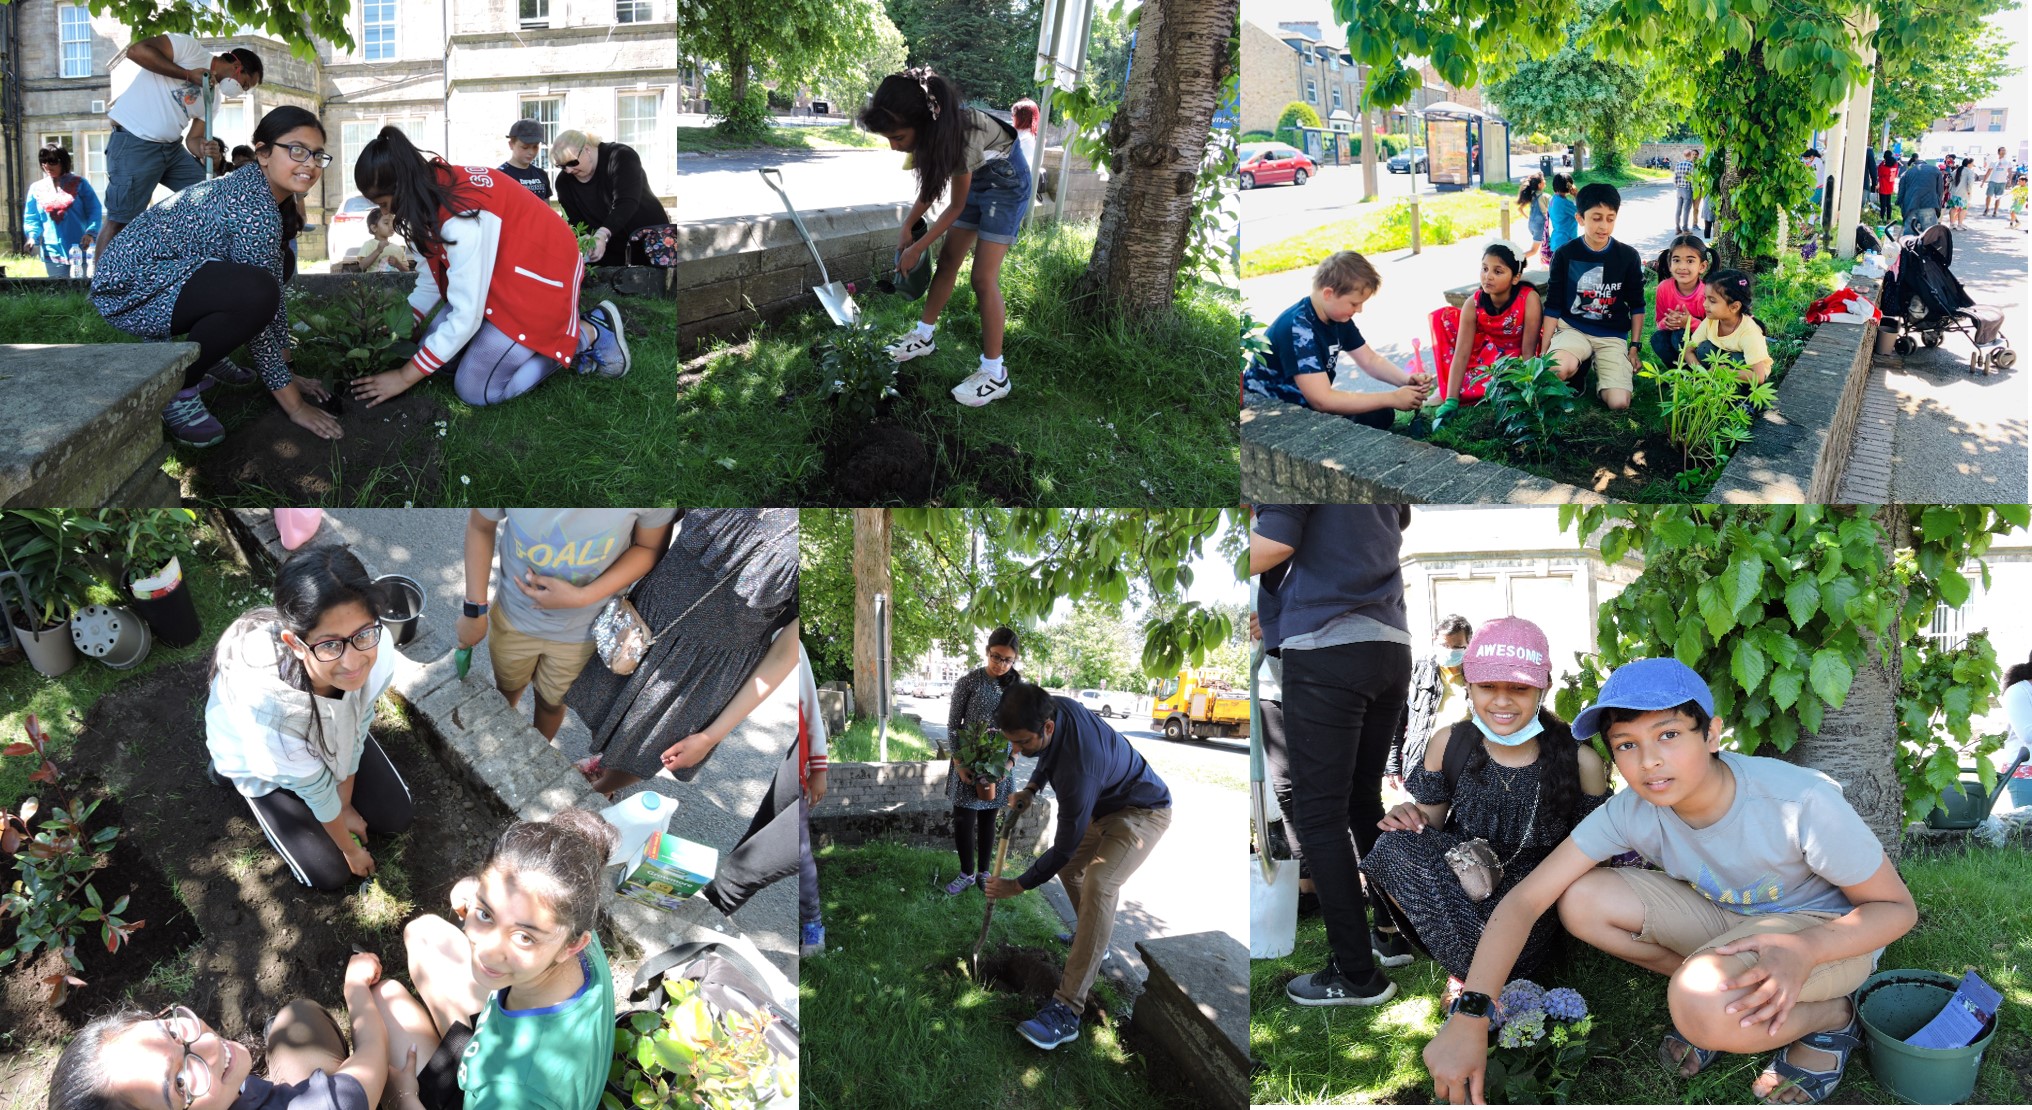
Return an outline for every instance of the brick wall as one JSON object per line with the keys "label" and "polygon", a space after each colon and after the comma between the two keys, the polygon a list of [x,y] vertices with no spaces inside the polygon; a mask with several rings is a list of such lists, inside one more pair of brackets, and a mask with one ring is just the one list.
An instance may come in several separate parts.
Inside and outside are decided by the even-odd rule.
{"label": "brick wall", "polygon": [[[1836,501],[1863,407],[1878,325],[1824,324],[1817,328],[1779,386],[1776,408],[1756,416],[1751,440],[1736,451],[1707,498],[1710,503],[1787,503]],[[1874,301],[1879,294],[1874,283],[1856,281],[1858,292]]]}
{"label": "brick wall", "polygon": [[[945,791],[950,764],[944,761],[876,763],[832,763],[829,770],[827,797],[811,812],[811,830],[815,843],[859,844],[884,835],[943,846],[952,843],[951,804]],[[1012,852],[1033,853],[1044,850],[1051,842],[1056,809],[1050,794],[1041,794],[1018,820],[1010,845]]]}

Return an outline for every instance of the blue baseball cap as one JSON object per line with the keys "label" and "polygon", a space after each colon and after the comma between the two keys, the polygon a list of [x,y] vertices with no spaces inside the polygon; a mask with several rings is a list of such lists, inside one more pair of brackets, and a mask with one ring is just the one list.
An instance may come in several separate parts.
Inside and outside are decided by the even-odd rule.
{"label": "blue baseball cap", "polygon": [[1674,708],[1689,702],[1697,703],[1711,717],[1714,712],[1711,690],[1698,674],[1673,657],[1634,660],[1614,670],[1601,690],[1596,703],[1581,711],[1571,726],[1576,740],[1583,740],[1597,733],[1602,710],[1609,708],[1623,708],[1648,711]]}

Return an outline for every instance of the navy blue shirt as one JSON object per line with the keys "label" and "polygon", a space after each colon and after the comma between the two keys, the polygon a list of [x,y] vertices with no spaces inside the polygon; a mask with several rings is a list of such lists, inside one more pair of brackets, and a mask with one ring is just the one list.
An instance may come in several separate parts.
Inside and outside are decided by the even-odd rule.
{"label": "navy blue shirt", "polygon": [[1545,316],[1559,318],[1583,333],[1605,338],[1628,337],[1633,319],[1645,312],[1644,273],[1641,260],[1632,246],[1612,238],[1602,252],[1589,249],[1584,236],[1572,239],[1554,251],[1543,309]]}
{"label": "navy blue shirt", "polygon": [[1334,368],[1340,351],[1355,352],[1367,343],[1352,321],[1337,323],[1320,319],[1309,295],[1278,316],[1266,334],[1271,349],[1255,359],[1244,377],[1248,391],[1304,407],[1308,403],[1294,381],[1298,374],[1325,373],[1331,385],[1335,375]]}
{"label": "navy blue shirt", "polygon": [[553,193],[549,178],[543,171],[533,166],[526,169],[517,168],[511,163],[505,162],[498,167],[501,172],[521,183],[541,199],[549,202]]}
{"label": "navy blue shirt", "polygon": [[1314,632],[1344,613],[1355,612],[1400,630],[1409,630],[1399,558],[1403,531],[1409,521],[1408,505],[1257,505],[1252,531],[1294,549],[1289,559],[1262,575],[1258,615],[1266,651],[1279,652],[1284,639]]}
{"label": "navy blue shirt", "polygon": [[1943,179],[1940,170],[1931,162],[1922,161],[1904,169],[1897,183],[1897,194],[1900,211],[1909,218],[1912,214],[1923,208],[1939,209],[1942,205]]}
{"label": "navy blue shirt", "polygon": [[281,1085],[256,1076],[248,1076],[230,1110],[370,1110],[364,1089],[351,1075],[332,1076],[319,1069],[301,1083]]}
{"label": "navy blue shirt", "polygon": [[1039,758],[1027,788],[1049,783],[1057,800],[1058,814],[1055,843],[1016,880],[1026,891],[1048,881],[1069,862],[1093,819],[1130,808],[1168,808],[1172,802],[1167,786],[1129,742],[1095,714],[1068,698],[1055,696],[1052,739]]}

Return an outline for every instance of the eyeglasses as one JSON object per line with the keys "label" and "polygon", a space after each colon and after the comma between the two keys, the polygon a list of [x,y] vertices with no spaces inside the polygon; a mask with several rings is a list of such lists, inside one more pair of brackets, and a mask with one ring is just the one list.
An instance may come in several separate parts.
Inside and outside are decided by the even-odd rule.
{"label": "eyeglasses", "polygon": [[988,661],[1006,666],[1013,666],[1017,661],[1017,656],[1012,653],[999,654],[991,651],[987,654]]}
{"label": "eyeglasses", "polygon": [[341,658],[348,643],[355,649],[363,653],[373,650],[381,637],[382,626],[376,622],[349,637],[329,639],[310,645],[309,650],[315,658],[325,662],[335,662]]}
{"label": "eyeglasses", "polygon": [[281,148],[287,151],[292,160],[298,163],[314,160],[316,165],[321,169],[329,166],[333,160],[333,156],[325,151],[319,150],[314,152],[309,148],[299,143],[291,143]]}
{"label": "eyeglasses", "polygon": [[163,1024],[168,1034],[180,1047],[182,1054],[173,1082],[175,1091],[183,1097],[183,1110],[189,1110],[196,1101],[209,1095],[213,1087],[213,1076],[210,1064],[193,1050],[191,1045],[205,1033],[205,1026],[190,1009],[179,1005],[171,1005],[155,1015],[155,1019]]}

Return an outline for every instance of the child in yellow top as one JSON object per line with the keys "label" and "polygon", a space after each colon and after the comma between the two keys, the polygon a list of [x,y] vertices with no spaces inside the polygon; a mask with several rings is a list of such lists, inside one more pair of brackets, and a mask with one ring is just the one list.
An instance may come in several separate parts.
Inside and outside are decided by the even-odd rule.
{"label": "child in yellow top", "polygon": [[1706,278],[1705,314],[1680,356],[1683,364],[1704,363],[1723,351],[1738,356],[1744,365],[1738,376],[1751,387],[1760,384],[1769,376],[1773,363],[1763,329],[1751,315],[1752,295],[1749,276],[1740,270],[1724,269]]}

